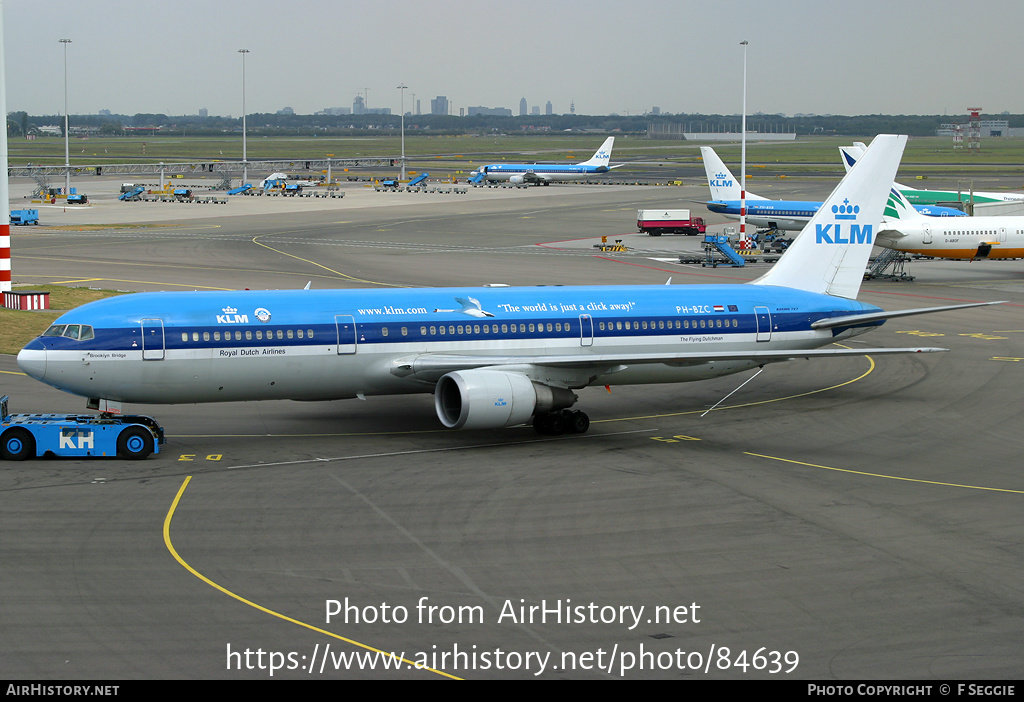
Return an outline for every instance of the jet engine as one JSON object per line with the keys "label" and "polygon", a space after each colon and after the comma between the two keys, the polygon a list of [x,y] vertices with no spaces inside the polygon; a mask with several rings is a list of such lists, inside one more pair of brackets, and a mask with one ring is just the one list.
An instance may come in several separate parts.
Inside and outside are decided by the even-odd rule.
{"label": "jet engine", "polygon": [[435,406],[438,417],[446,427],[454,429],[479,429],[509,427],[527,422],[532,415],[570,407],[577,399],[575,394],[569,390],[535,383],[522,373],[482,369],[449,372],[439,380],[435,389]]}
{"label": "jet engine", "polygon": [[525,182],[525,177],[521,175],[513,175],[509,177],[509,184],[520,185]]}

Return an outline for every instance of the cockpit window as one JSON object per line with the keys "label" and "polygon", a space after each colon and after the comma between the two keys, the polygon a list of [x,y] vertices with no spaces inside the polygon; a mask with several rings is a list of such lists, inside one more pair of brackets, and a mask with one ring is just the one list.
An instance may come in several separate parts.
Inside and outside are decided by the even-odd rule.
{"label": "cockpit window", "polygon": [[78,340],[88,340],[94,338],[94,332],[93,327],[89,325],[67,324],[56,324],[51,326],[44,332],[42,336],[47,337],[63,337]]}

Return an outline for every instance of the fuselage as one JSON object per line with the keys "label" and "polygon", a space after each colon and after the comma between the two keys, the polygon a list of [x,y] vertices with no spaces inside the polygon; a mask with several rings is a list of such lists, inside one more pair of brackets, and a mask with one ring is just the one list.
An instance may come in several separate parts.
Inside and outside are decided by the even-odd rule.
{"label": "fuselage", "polygon": [[966,202],[972,200],[977,203],[1011,202],[1024,200],[1024,194],[1014,193],[974,192],[941,191],[908,189],[900,188],[901,193],[912,205],[935,205],[941,203],[948,203],[961,201]]}
{"label": "fuselage", "polygon": [[[752,199],[746,201],[747,216],[746,221],[753,226],[761,228],[773,228],[782,230],[797,231],[802,230],[822,205],[823,202]],[[741,206],[740,199],[706,202],[708,210],[736,219],[740,218]],[[931,205],[914,206],[918,212],[929,217],[964,217],[965,213],[954,208]]]}
{"label": "fuselage", "polygon": [[604,166],[541,164],[490,164],[481,167],[473,175],[483,175],[484,180],[493,181],[518,181],[523,183],[551,181],[563,181],[582,180],[589,176],[608,172],[609,168]]}
{"label": "fuselage", "polygon": [[[458,355],[534,357],[526,373],[538,382],[564,387],[697,380],[742,371],[760,364],[751,360],[586,366],[586,356],[707,350],[814,349],[871,327],[811,330],[812,321],[879,309],[853,300],[774,286],[717,285],[713,286],[623,286],[139,293],[89,303],[60,317],[46,334],[30,342],[17,357],[24,372],[62,390],[87,397],[138,403],[184,403],[272,399],[323,400],[367,395],[432,392],[439,374],[410,372],[416,358]],[[543,367],[543,357],[582,355],[578,367]]]}
{"label": "fuselage", "polygon": [[905,252],[945,258],[964,259],[982,258],[1003,259],[1024,257],[1024,217],[990,216],[947,220],[919,219],[886,221],[875,240],[878,245]]}

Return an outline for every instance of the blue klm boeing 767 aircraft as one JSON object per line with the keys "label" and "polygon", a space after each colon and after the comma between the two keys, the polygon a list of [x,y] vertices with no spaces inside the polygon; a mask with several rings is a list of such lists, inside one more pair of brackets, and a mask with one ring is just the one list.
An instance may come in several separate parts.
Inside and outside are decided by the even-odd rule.
{"label": "blue klm boeing 767 aircraft", "polygon": [[470,182],[478,183],[485,181],[506,181],[512,184],[539,184],[548,185],[552,182],[561,181],[582,180],[592,175],[605,173],[624,164],[609,166],[614,138],[609,136],[602,145],[589,160],[573,165],[543,164],[524,164],[502,163],[485,165],[472,172]]}
{"label": "blue klm boeing 767 aircraft", "polygon": [[[821,202],[809,201],[773,200],[746,192],[746,221],[754,227],[801,231],[821,206]],[[712,200],[706,203],[709,210],[737,220],[740,216],[740,184],[711,147],[700,147]],[[915,207],[921,214],[931,217],[961,217],[966,215],[959,209],[928,204]]]}
{"label": "blue klm boeing 767 aircraft", "polygon": [[833,342],[867,332],[888,318],[975,305],[887,312],[856,300],[877,226],[907,138],[882,134],[840,184],[778,263],[752,284],[625,286],[322,290],[140,293],[97,301],[68,312],[18,354],[18,364],[30,377],[93,400],[102,411],[119,412],[121,403],[188,403],[269,399],[328,400],[389,394],[434,393],[437,417],[449,428],[492,429],[531,422],[540,433],[583,432],[590,426],[586,413],[571,409],[586,386],[694,381],[732,374],[787,360],[944,350],[926,348],[838,349]]}

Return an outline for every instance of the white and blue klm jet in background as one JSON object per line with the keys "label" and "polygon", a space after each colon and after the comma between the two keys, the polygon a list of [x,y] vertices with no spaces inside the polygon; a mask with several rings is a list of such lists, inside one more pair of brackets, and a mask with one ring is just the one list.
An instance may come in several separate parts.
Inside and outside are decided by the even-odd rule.
{"label": "white and blue klm jet in background", "polygon": [[[746,194],[746,221],[754,227],[797,231],[802,230],[821,206],[821,201],[771,200],[748,192]],[[739,220],[741,207],[739,182],[711,147],[701,147],[701,153],[712,200],[706,203],[708,210]],[[965,213],[958,209],[931,204],[914,206],[921,214],[932,217],[962,217]]]}
{"label": "white and blue klm jet in background", "polygon": [[485,165],[472,172],[470,182],[477,183],[488,181],[506,181],[512,184],[539,184],[548,185],[552,182],[582,180],[592,175],[606,173],[625,164],[609,165],[614,141],[614,137],[608,137],[602,145],[589,160],[574,165],[501,163]]}
{"label": "white and blue klm jet in background", "polygon": [[68,312],[18,354],[19,367],[30,376],[57,388],[92,399],[101,410],[120,412],[120,403],[188,403],[274,399],[325,400],[395,394],[434,393],[437,417],[448,428],[492,429],[530,423],[542,434],[587,431],[588,415],[572,408],[581,389],[591,386],[697,381],[737,373],[788,360],[945,350],[926,348],[836,348],[833,342],[867,332],[892,317],[976,306],[972,304],[888,312],[856,300],[877,228],[907,137],[877,136],[857,166],[848,174],[773,268],[751,284],[385,289],[138,293],[97,301]]}

